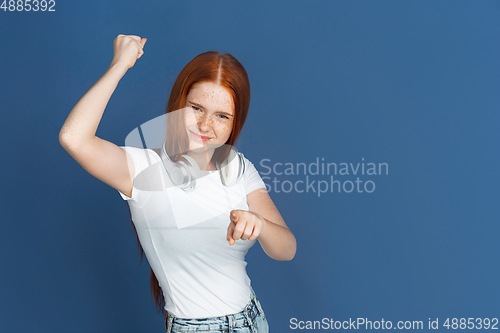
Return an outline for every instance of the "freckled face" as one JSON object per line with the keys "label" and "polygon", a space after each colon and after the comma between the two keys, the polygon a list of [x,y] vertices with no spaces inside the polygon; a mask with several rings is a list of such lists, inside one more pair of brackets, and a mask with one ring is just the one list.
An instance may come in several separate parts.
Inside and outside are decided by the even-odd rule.
{"label": "freckled face", "polygon": [[189,150],[194,150],[209,145],[210,149],[214,149],[227,142],[231,133],[234,120],[234,102],[231,94],[225,87],[211,82],[198,82],[192,86],[186,98],[185,119],[186,128],[189,139]]}

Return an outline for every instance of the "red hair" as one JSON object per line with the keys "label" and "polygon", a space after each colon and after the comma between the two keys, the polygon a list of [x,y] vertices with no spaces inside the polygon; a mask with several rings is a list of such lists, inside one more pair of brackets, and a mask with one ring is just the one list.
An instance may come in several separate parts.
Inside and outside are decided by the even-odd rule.
{"label": "red hair", "polygon": [[[224,54],[214,51],[208,51],[193,58],[180,72],[172,88],[165,114],[185,108],[186,97],[193,84],[200,82],[212,82],[223,86],[231,93],[235,108],[233,126],[230,136],[225,145],[216,149],[211,160],[214,164],[221,163],[226,159],[231,148],[236,142],[245,122],[248,112],[250,101],[250,84],[247,73],[239,61],[230,54]],[[181,112],[174,112],[167,124],[166,150],[168,155],[172,158],[179,154],[186,153],[189,149],[189,140],[185,129],[184,120]],[[165,303],[163,293],[152,268],[150,274],[150,285],[151,293],[159,313],[165,314]],[[142,263],[144,251],[140,243],[135,227],[132,221]]]}

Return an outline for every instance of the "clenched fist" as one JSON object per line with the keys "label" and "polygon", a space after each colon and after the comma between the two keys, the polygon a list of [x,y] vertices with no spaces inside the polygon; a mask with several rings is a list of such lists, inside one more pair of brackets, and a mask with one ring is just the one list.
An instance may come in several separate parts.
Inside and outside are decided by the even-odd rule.
{"label": "clenched fist", "polygon": [[114,43],[114,56],[111,64],[123,64],[128,69],[133,67],[137,59],[139,59],[144,53],[143,48],[147,40],[146,38],[142,38],[138,36],[132,35],[126,35],[120,34],[115,38]]}
{"label": "clenched fist", "polygon": [[234,245],[236,240],[240,239],[244,240],[248,239],[251,240],[255,240],[259,236],[263,226],[264,220],[259,216],[249,211],[239,210],[232,210],[230,214],[230,223],[227,230],[227,238],[230,246]]}

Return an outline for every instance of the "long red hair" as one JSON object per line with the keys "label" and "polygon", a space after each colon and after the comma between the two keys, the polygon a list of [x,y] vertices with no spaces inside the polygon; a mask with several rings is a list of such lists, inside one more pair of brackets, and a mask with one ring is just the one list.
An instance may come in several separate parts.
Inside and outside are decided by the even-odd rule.
{"label": "long red hair", "polygon": [[[231,94],[235,105],[233,126],[231,134],[225,145],[216,149],[211,160],[214,164],[221,163],[227,158],[230,149],[235,144],[245,122],[248,112],[250,101],[250,84],[247,73],[241,63],[229,53],[222,54],[215,51],[208,51],[193,58],[180,72],[172,88],[165,112],[167,114],[185,107],[186,97],[193,85],[198,82],[211,82],[224,86]],[[166,146],[167,154],[172,158],[179,154],[186,153],[190,147],[181,112],[175,112],[168,121],[167,126]],[[150,274],[150,290],[158,312],[165,314],[165,304],[163,293],[152,268]],[[133,221],[132,223],[140,253],[141,263],[144,255],[144,251],[140,243]],[[129,213],[131,218],[130,208]]]}

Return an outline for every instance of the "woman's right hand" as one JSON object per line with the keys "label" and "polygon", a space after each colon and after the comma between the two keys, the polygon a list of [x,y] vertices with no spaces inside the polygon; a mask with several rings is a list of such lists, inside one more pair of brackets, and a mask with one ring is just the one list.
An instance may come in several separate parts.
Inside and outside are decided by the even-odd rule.
{"label": "woman's right hand", "polygon": [[120,34],[115,38],[114,43],[114,56],[111,65],[118,64],[124,65],[128,69],[133,67],[137,59],[139,59],[144,53],[143,48],[147,40],[146,38],[142,38],[138,36],[132,35],[126,35]]}

